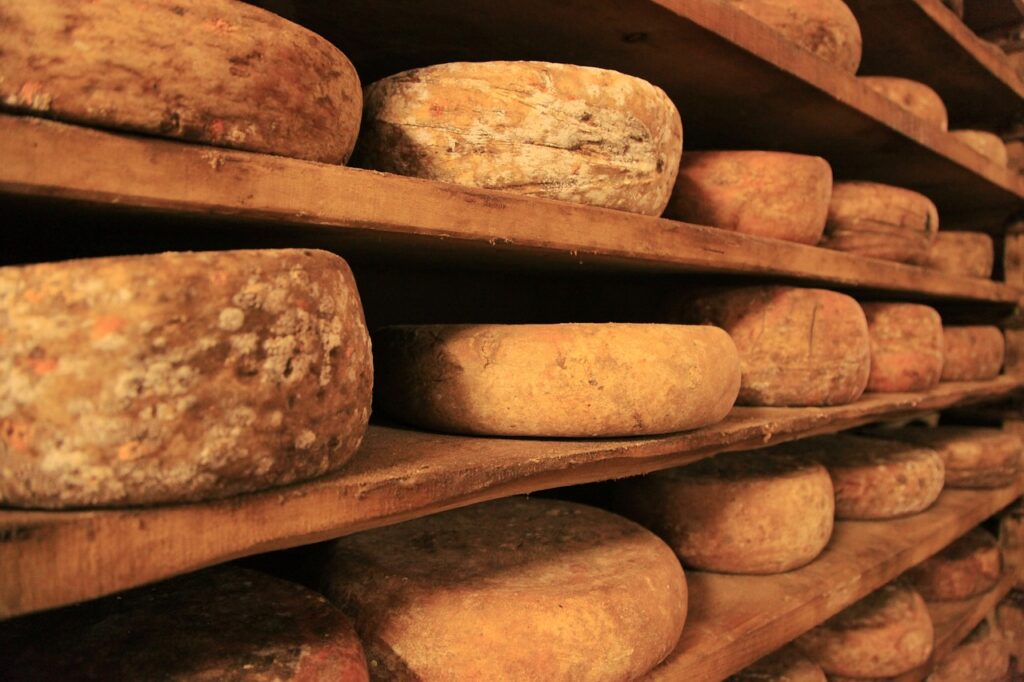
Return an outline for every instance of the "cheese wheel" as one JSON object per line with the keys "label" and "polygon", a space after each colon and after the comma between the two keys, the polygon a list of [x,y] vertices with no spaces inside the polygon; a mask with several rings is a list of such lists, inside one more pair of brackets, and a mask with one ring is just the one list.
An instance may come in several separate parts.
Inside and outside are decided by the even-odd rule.
{"label": "cheese wheel", "polygon": [[787,646],[763,658],[740,672],[729,677],[726,682],[827,682],[825,675],[820,667],[802,655],[795,647]]}
{"label": "cheese wheel", "polygon": [[893,676],[902,674],[925,663],[931,654],[933,643],[933,628],[926,604],[918,593],[901,581],[896,581],[880,588],[794,640],[794,644],[810,659],[820,665],[830,678],[834,675],[863,678]]}
{"label": "cheese wheel", "polygon": [[1015,586],[1024,588],[1024,509],[1020,500],[1002,513],[999,518],[998,537],[1005,572],[1016,576]]}
{"label": "cheese wheel", "polygon": [[455,325],[399,326],[380,329],[375,335],[379,406],[392,416],[428,429],[474,434],[590,437],[664,433],[699,427],[722,420],[734,404],[740,382],[738,354],[728,335],[720,329],[677,325],[615,324],[561,324],[553,325]]}
{"label": "cheese wheel", "polygon": [[929,251],[926,266],[945,272],[959,276],[989,279],[992,275],[994,260],[994,246],[992,237],[984,233],[961,231],[938,231]]}
{"label": "cheese wheel", "polygon": [[941,426],[933,428],[905,428],[885,432],[885,437],[919,444],[936,450],[943,459],[945,468],[945,486],[952,488],[1001,488],[1012,483],[1018,472],[1022,447],[1021,440],[1015,435],[991,428],[956,426]]}
{"label": "cheese wheel", "polygon": [[257,250],[114,257],[0,268],[0,366],[5,379],[0,385],[0,502],[7,505],[42,507],[145,504],[216,498],[311,478],[339,468],[356,452],[371,412],[372,359],[360,301],[348,264],[330,252],[305,250]]}
{"label": "cheese wheel", "polygon": [[775,30],[788,40],[842,70],[852,74],[858,70],[862,54],[862,39],[859,25],[847,5],[840,0],[725,0],[726,3],[752,16]]}
{"label": "cheese wheel", "polygon": [[705,152],[688,152],[684,155],[666,215],[681,220],[766,237],[807,244],[817,244],[823,233],[832,188],[832,174],[830,165],[820,157],[778,152],[752,151],[709,151]]}
{"label": "cheese wheel", "polygon": [[849,296],[832,291],[781,286],[752,286],[687,293],[669,304],[667,314],[669,320],[720,326],[730,334],[739,353],[742,378],[737,404],[767,406],[818,406],[844,404],[857,400],[864,391],[870,370],[870,341],[863,311],[858,303]]}
{"label": "cheese wheel", "polygon": [[934,309],[924,305],[904,303],[864,303],[863,308],[867,319],[871,343],[871,368],[867,388],[868,392],[912,392],[929,390],[939,383],[943,369],[943,330],[940,316]]}
{"label": "cheese wheel", "polygon": [[781,445],[778,449],[797,456],[813,459],[826,466],[835,490],[835,511],[837,519],[887,519],[921,512],[930,507],[940,494],[944,481],[944,467],[941,457],[933,450],[922,446],[843,434],[808,439]]}
{"label": "cheese wheel", "polygon": [[683,467],[666,470],[619,482],[614,485],[614,509],[650,528],[672,546],[685,565],[712,571],[747,574],[770,574],[788,571],[809,563],[825,548],[832,534],[834,515],[834,490],[827,471],[818,463],[769,450],[723,454]]}
{"label": "cheese wheel", "polygon": [[323,592],[352,615],[365,644],[375,680],[546,680],[615,681],[635,679],[657,664],[673,649],[682,630],[688,603],[684,573],[670,549],[651,533],[624,519],[592,507],[544,499],[511,498],[465,508],[343,538],[331,544],[321,565]]}
{"label": "cheese wheel", "polygon": [[938,212],[930,199],[916,192],[883,184],[867,182],[839,182],[834,185],[824,237],[820,246],[880,259],[919,264],[925,263],[938,227]]}
{"label": "cheese wheel", "polygon": [[996,609],[996,621],[999,631],[1007,645],[1009,652],[1018,662],[1017,668],[1019,673],[1021,664],[1024,660],[1024,591],[1017,589],[1013,589],[1001,600]]}
{"label": "cheese wheel", "polygon": [[986,620],[982,620],[979,624],[964,640],[936,665],[931,674],[926,678],[927,682],[1004,682],[1009,671],[1009,648],[999,632]]}
{"label": "cheese wheel", "polygon": [[990,590],[1000,579],[1002,565],[1001,554],[995,537],[982,528],[975,528],[935,555],[907,571],[904,576],[926,600],[941,601],[966,599]]}
{"label": "cheese wheel", "polygon": [[1007,164],[1010,169],[1014,170],[1018,173],[1024,173],[1024,140],[1013,140],[1005,142],[1005,146],[1007,151],[1008,162]]}
{"label": "cheese wheel", "polygon": [[5,654],[0,666],[4,680],[72,680],[106,682],[110,680],[222,680],[320,682],[334,681],[363,682],[369,678],[362,646],[349,620],[323,597],[303,587],[250,570],[231,566],[221,566],[86,604],[0,623],[0,648]]}
{"label": "cheese wheel", "polygon": [[949,133],[969,147],[992,162],[1000,166],[1007,167],[1009,162],[1007,147],[999,136],[987,131],[977,130],[954,130]]}
{"label": "cheese wheel", "polygon": [[943,381],[967,381],[990,380],[999,375],[1004,360],[1005,342],[1001,330],[994,326],[945,326],[943,330],[944,346],[944,363],[941,377]]}
{"label": "cheese wheel", "polygon": [[97,0],[69,4],[60,0],[0,1],[0,23],[6,27],[0,61],[0,110],[24,112],[75,123],[331,163],[346,163],[355,145],[361,116],[362,96],[358,77],[347,57],[322,37],[264,10],[233,0],[148,0],[143,3]]}
{"label": "cheese wheel", "polygon": [[682,154],[682,125],[676,107],[661,89],[645,81],[610,70],[541,62],[485,62],[445,64],[403,72],[369,85],[365,92],[364,130],[359,143],[360,163],[367,168],[462,185],[508,191],[652,215],[661,215],[669,199]]}
{"label": "cheese wheel", "polygon": [[934,89],[920,82],[904,78],[884,76],[860,76],[858,80],[891,101],[919,118],[932,124],[944,130],[948,129],[948,114],[944,102]]}

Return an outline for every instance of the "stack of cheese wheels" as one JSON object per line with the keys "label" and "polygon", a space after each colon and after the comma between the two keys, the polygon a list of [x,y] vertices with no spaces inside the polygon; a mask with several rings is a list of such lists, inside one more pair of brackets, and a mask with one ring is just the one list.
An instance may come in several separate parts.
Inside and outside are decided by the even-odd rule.
{"label": "stack of cheese wheels", "polygon": [[938,212],[930,199],[916,192],[892,186],[869,182],[835,182],[822,246],[880,259],[919,264],[925,263],[938,227]]}
{"label": "stack of cheese wheels", "polygon": [[821,157],[776,152],[756,151],[708,151],[704,152],[689,152],[684,155],[666,215],[677,219],[760,236],[813,245],[819,242],[823,232],[831,195],[832,179],[831,166]]}
{"label": "stack of cheese wheels", "polygon": [[364,131],[359,143],[359,163],[373,169],[474,187],[497,189],[659,216],[669,200],[682,152],[682,126],[677,109],[662,90],[640,79],[604,69],[539,62],[483,62],[443,64],[404,72],[371,84],[365,92]]}
{"label": "stack of cheese wheels", "polygon": [[817,461],[825,466],[831,478],[835,492],[835,514],[837,519],[888,519],[921,512],[931,506],[941,492],[944,482],[944,467],[941,457],[933,450],[917,445],[844,434],[807,439],[779,446],[776,450]]}
{"label": "stack of cheese wheels", "polygon": [[878,433],[886,438],[919,444],[936,450],[943,459],[945,470],[945,486],[953,488],[997,488],[1006,486],[1013,482],[1019,470],[1022,447],[1021,439],[1015,435],[991,428],[959,426],[941,426],[933,428],[907,428],[890,430]]}
{"label": "stack of cheese wheels", "polygon": [[979,526],[952,543],[942,551],[907,571],[905,577],[925,599],[932,601],[942,601],[966,599],[987,591],[997,583],[1001,575],[1002,565],[1001,555],[997,541],[989,532]]}
{"label": "stack of cheese wheels", "polygon": [[428,429],[473,434],[588,437],[663,433],[698,427],[719,421],[732,408],[740,386],[739,360],[733,343],[724,331],[710,327],[655,324],[561,324],[553,325],[441,325],[384,327],[374,335],[377,364],[377,398],[382,409],[397,418]]}
{"label": "stack of cheese wheels", "polygon": [[372,359],[360,301],[350,269],[341,258],[321,250],[263,250],[114,257],[0,268],[0,367],[8,368],[0,389],[0,503],[42,507],[139,504],[215,498],[315,477],[342,466],[360,445],[371,409]]}
{"label": "stack of cheese wheels", "polygon": [[938,384],[942,375],[944,357],[943,348],[943,330],[940,316],[934,309],[924,305],[903,303],[864,303],[863,307],[868,325],[871,342],[871,366],[867,392],[911,392],[928,390]]}
{"label": "stack of cheese wheels", "polygon": [[953,275],[987,279],[992,276],[994,260],[994,247],[992,238],[986,234],[978,232],[956,231],[939,231],[929,251],[927,262],[927,266]]}
{"label": "stack of cheese wheels", "polygon": [[742,671],[727,678],[726,682],[826,682],[826,677],[822,668],[804,656],[794,646],[787,646],[763,658]]}
{"label": "stack of cheese wheels", "polygon": [[1000,632],[985,619],[955,648],[945,657],[937,663],[931,674],[926,678],[927,682],[1002,682],[1007,679],[1010,662],[1010,651]]}
{"label": "stack of cheese wheels", "polygon": [[943,331],[944,362],[941,377],[942,381],[966,381],[989,380],[997,377],[1003,365],[1005,350],[1005,340],[1001,330],[994,326],[944,326]]}
{"label": "stack of cheese wheels", "polygon": [[1007,645],[1010,653],[1017,661],[1017,672],[1021,672],[1022,664],[1024,664],[1024,592],[1019,589],[1013,589],[1001,600],[996,609],[996,621],[999,631]]}
{"label": "stack of cheese wheels", "polygon": [[862,678],[885,677],[900,675],[925,663],[931,654],[933,643],[933,627],[926,604],[917,592],[901,581],[896,581],[877,590],[796,639],[794,643],[807,657],[821,666],[831,679],[842,677]]}
{"label": "stack of cheese wheels", "polygon": [[861,76],[858,80],[880,94],[921,119],[927,121],[943,130],[948,129],[948,112],[941,98],[935,90],[923,83],[905,78],[882,76]]}
{"label": "stack of cheese wheels", "polygon": [[572,503],[540,499],[511,498],[427,517],[343,538],[330,544],[319,567],[322,591],[353,617],[376,678],[384,680],[568,680],[616,681],[636,679],[660,662],[674,647],[682,631],[687,607],[687,591],[682,568],[670,549],[654,535],[631,522],[604,511]]}
{"label": "stack of cheese wheels", "polygon": [[726,0],[726,3],[752,16],[775,30],[791,42],[809,51],[840,69],[852,74],[858,70],[862,54],[862,39],[859,25],[849,7],[840,0]]}
{"label": "stack of cheese wheels", "polygon": [[103,682],[111,680],[269,680],[303,682],[364,682],[369,679],[363,649],[350,621],[323,597],[303,587],[250,570],[224,565],[80,606],[0,623],[0,647],[5,653],[0,667],[6,680],[77,680]]}
{"label": "stack of cheese wheels", "polygon": [[345,163],[353,150],[359,127],[362,99],[358,77],[348,59],[325,39],[264,10],[232,0],[148,0],[144,4],[103,0],[71,4],[58,0],[34,0],[30,2],[4,2],[0,10],[0,22],[7,27],[0,59],[0,109],[38,114],[64,121],[332,163]]}
{"label": "stack of cheese wheels", "polygon": [[993,163],[1004,167],[1008,166],[1009,161],[1007,148],[1002,139],[998,136],[990,132],[979,130],[953,130],[950,134]]}
{"label": "stack of cheese wheels", "polygon": [[849,296],[832,291],[781,286],[754,286],[698,292],[679,297],[667,307],[670,320],[720,326],[730,334],[739,353],[742,375],[738,404],[768,406],[824,406],[850,403],[858,399],[865,389],[870,371],[870,341],[865,317],[860,305]]}
{"label": "stack of cheese wheels", "polygon": [[723,454],[683,467],[662,471],[616,483],[614,489],[614,509],[651,529],[668,542],[686,565],[711,571],[747,574],[770,574],[788,571],[809,563],[825,548],[831,536],[834,519],[834,491],[827,470],[818,463],[768,450]]}

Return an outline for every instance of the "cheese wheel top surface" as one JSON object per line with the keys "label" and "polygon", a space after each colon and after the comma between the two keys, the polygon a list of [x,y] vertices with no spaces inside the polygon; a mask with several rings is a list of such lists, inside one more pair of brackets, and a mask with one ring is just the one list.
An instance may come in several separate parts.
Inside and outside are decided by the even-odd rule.
{"label": "cheese wheel top surface", "polygon": [[1002,567],[1001,554],[996,538],[983,528],[975,528],[932,557],[907,571],[905,575],[907,579],[923,597],[929,600],[953,600],[966,599],[987,591],[998,582]]}
{"label": "cheese wheel top surface", "polygon": [[669,200],[682,152],[682,125],[676,107],[661,89],[641,79],[604,69],[542,62],[498,62],[444,64],[406,71],[370,84],[365,93],[364,131],[359,142],[359,162],[368,168],[467,186],[495,189],[659,216]]}
{"label": "cheese wheel top surface", "polygon": [[985,619],[980,622],[962,642],[937,664],[927,679],[928,682],[994,682],[1006,679],[1009,670],[1010,652],[1002,635]]}
{"label": "cheese wheel top surface", "polygon": [[946,107],[938,93],[932,88],[924,83],[904,78],[884,76],[860,76],[858,80],[885,97],[921,119],[929,122],[943,130],[948,129],[948,115]]}
{"label": "cheese wheel top surface", "polygon": [[871,367],[867,390],[871,392],[912,392],[929,390],[939,383],[943,370],[944,354],[942,321],[938,313],[932,308],[924,305],[904,303],[864,303],[862,306],[867,320],[871,342]]}
{"label": "cheese wheel top surface", "polygon": [[937,233],[928,255],[927,266],[941,271],[960,276],[988,279],[992,276],[994,260],[994,246],[992,237],[984,233],[963,231],[947,231],[941,230]]}
{"label": "cheese wheel top surface", "polygon": [[998,376],[1003,364],[1005,352],[1005,340],[1001,330],[994,326],[943,326],[944,344],[944,362],[942,374],[942,381],[968,381],[989,380]]}
{"label": "cheese wheel top surface", "polygon": [[7,27],[0,62],[0,109],[26,112],[76,123],[332,163],[345,163],[353,149],[359,127],[362,96],[357,74],[346,56],[322,37],[255,6],[228,0],[148,0],[140,4],[106,0],[69,4],[58,0],[0,1],[0,23]]}
{"label": "cheese wheel top surface", "polygon": [[1007,147],[1001,138],[993,133],[981,130],[954,130],[949,133],[992,162],[1000,166],[1007,167],[1009,162]]}
{"label": "cheese wheel top surface", "polygon": [[887,260],[920,264],[925,263],[939,225],[939,217],[934,203],[922,194],[901,188],[872,182],[846,181],[834,183],[827,222],[821,246]]}
{"label": "cheese wheel top surface", "polygon": [[820,667],[801,654],[795,647],[787,646],[763,658],[742,671],[727,678],[726,682],[826,682],[826,676]]}
{"label": "cheese wheel top surface", "polygon": [[672,651],[684,624],[686,609],[686,587],[682,569],[669,548],[652,534],[633,523],[609,513],[582,505],[541,499],[511,498],[461,509],[343,538],[331,544],[321,577],[326,594],[352,616],[364,640],[375,678],[408,680],[493,679],[628,680],[640,676]]}
{"label": "cheese wheel top surface", "polygon": [[932,428],[918,428],[910,427],[878,433],[879,437],[916,443],[935,449],[944,460],[946,486],[956,488],[997,488],[1009,485],[1019,470],[1022,446],[1019,436],[993,428],[944,425]]}
{"label": "cheese wheel top surface", "polygon": [[10,505],[47,507],[136,504],[205,499],[265,488],[321,475],[344,464],[360,444],[369,416],[373,366],[360,300],[348,265],[334,254],[310,249],[184,253],[92,259],[0,268],[0,364],[7,380],[0,382],[0,501]]}

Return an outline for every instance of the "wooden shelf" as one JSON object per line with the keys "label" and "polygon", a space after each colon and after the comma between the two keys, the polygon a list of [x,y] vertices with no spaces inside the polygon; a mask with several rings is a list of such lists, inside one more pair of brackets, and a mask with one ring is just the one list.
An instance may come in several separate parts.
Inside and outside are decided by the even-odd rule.
{"label": "wooden shelf", "polygon": [[[512,263],[519,266],[647,272],[706,272],[770,276],[841,288],[861,288],[919,298],[945,298],[987,302],[1009,307],[1017,302],[1018,289],[989,280],[957,278],[928,269],[855,256],[850,254],[629,213],[443,184],[285,158],[120,135],[32,118],[0,116],[0,196],[10,203],[31,199],[77,207],[86,204],[120,210],[144,210],[179,219],[182,244],[195,248],[196,240],[185,233],[210,229],[187,222],[215,218],[230,222],[230,246],[294,245],[319,246],[346,254],[414,255],[435,261],[480,264]],[[41,230],[32,224],[19,235],[15,225],[9,225],[0,238],[6,258],[14,259],[33,239],[47,249],[71,236],[73,224],[59,223]],[[139,220],[139,240],[151,236],[146,220]]]}
{"label": "wooden shelf", "polygon": [[1024,21],[1024,0],[965,0],[964,22],[976,32],[980,34],[986,33],[1018,24]]}
{"label": "wooden shelf", "polygon": [[[691,608],[679,645],[671,656],[645,679],[654,682],[685,679],[689,682],[716,682],[768,654],[947,546],[949,543],[1016,499],[1024,490],[1024,479],[1007,488],[987,491],[945,490],[932,508],[921,514],[896,520],[873,522],[838,522],[829,545],[820,557],[802,569],[774,576],[740,576],[687,571]],[[948,646],[983,604],[972,602],[964,612],[948,613],[947,607],[931,607],[938,617],[939,647]]]}
{"label": "wooden shelf", "polygon": [[477,438],[434,434],[387,426],[372,426],[360,451],[344,471],[311,482],[209,503],[138,509],[60,512],[0,510],[0,617],[7,617],[97,597],[242,556],[300,545],[491,499],[550,488],[634,475],[691,462],[721,451],[753,449],[790,440],[850,428],[888,417],[898,417],[1006,395],[1024,384],[1022,377],[1002,377],[990,382],[942,384],[931,392],[918,394],[872,394],[851,405],[826,408],[737,408],[721,423],[695,431],[659,437],[610,440],[560,440]]}

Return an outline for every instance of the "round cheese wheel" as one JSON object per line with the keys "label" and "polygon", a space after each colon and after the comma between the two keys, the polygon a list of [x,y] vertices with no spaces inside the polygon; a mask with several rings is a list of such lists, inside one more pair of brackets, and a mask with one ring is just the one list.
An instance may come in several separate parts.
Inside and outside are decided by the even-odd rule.
{"label": "round cheese wheel", "polygon": [[1021,439],[1013,434],[991,428],[955,426],[941,426],[933,428],[905,428],[886,432],[886,438],[916,443],[936,450],[943,459],[945,470],[945,486],[952,488],[999,488],[1011,484],[1019,469],[1022,447]]}
{"label": "round cheese wheel", "polygon": [[820,462],[827,468],[835,490],[835,505],[836,519],[888,519],[924,511],[937,499],[944,485],[944,467],[941,457],[933,450],[917,445],[844,434],[840,434],[797,441],[779,446],[780,450]]}
{"label": "round cheese wheel", "polygon": [[723,454],[688,465],[618,482],[614,487],[614,509],[650,528],[672,546],[685,565],[712,571],[747,574],[770,574],[788,571],[807,564],[820,554],[830,540],[834,518],[834,493],[831,480],[823,465],[769,450]]}
{"label": "round cheese wheel", "polygon": [[787,646],[763,658],[740,672],[729,677],[725,682],[827,682],[825,674],[820,667],[802,655],[795,647]]}
{"label": "round cheese wheel", "polygon": [[455,680],[546,680],[615,681],[637,679],[672,651],[681,633],[686,614],[687,592],[683,571],[669,548],[652,534],[632,522],[592,507],[544,499],[511,498],[461,509],[343,538],[331,544],[321,567],[324,592],[352,616],[366,646],[371,668],[378,679]]}
{"label": "round cheese wheel", "polygon": [[930,199],[916,192],[883,184],[867,182],[840,182],[834,184],[827,223],[821,246],[886,260],[919,264],[925,263],[939,225],[937,209]]}
{"label": "round cheese wheel", "polygon": [[924,391],[932,388],[939,383],[943,369],[943,330],[940,316],[934,309],[924,305],[904,303],[863,303],[863,308],[867,319],[871,343],[871,367],[867,392],[907,392]]}
{"label": "round cheese wheel", "polygon": [[845,404],[857,400],[865,390],[870,370],[870,341],[863,311],[858,303],[849,296],[832,291],[781,286],[753,286],[687,293],[685,297],[670,302],[667,314],[670,320],[719,326],[730,334],[739,353],[742,376],[738,404],[765,406],[816,406]]}
{"label": "round cheese wheel", "polygon": [[665,215],[680,220],[732,230],[737,232],[808,244],[817,244],[823,233],[832,187],[832,174],[830,165],[820,157],[778,152],[752,151],[709,151],[705,152],[687,152],[683,157],[673,193]]}
{"label": "round cheese wheel", "polygon": [[967,381],[990,380],[999,375],[1004,360],[1005,342],[1002,331],[996,326],[945,326],[943,330],[944,346],[944,363],[941,377],[943,381]]}
{"label": "round cheese wheel", "polygon": [[992,237],[984,233],[961,231],[938,231],[929,251],[927,262],[928,267],[959,276],[989,279],[992,275],[994,260],[994,247]]}
{"label": "round cheese wheel", "polygon": [[338,49],[316,34],[257,7],[230,0],[150,0],[140,3],[100,0],[70,4],[57,0],[34,0],[30,2],[5,1],[0,6],[0,23],[6,27],[0,62],[0,109],[31,113],[70,122],[331,163],[345,163],[354,148],[360,121],[362,98],[358,77],[351,63]]}
{"label": "round cheese wheel", "polygon": [[933,643],[933,628],[926,604],[918,593],[901,581],[896,581],[877,590],[796,639],[794,643],[806,656],[823,668],[830,678],[834,675],[864,678],[893,676],[902,674],[925,663],[931,654]]}
{"label": "round cheese wheel", "polygon": [[640,79],[609,70],[543,62],[484,62],[445,64],[403,72],[369,85],[365,92],[364,130],[359,143],[359,162],[367,168],[468,186],[502,190],[652,215],[661,215],[669,199],[682,154],[682,126],[677,109],[662,89]]}
{"label": "round cheese wheel", "polygon": [[1012,140],[1004,143],[1007,151],[1008,163],[1008,167],[1020,173],[1024,172],[1024,140]]}
{"label": "round cheese wheel", "polygon": [[425,428],[453,432],[498,435],[567,436],[582,437],[664,433],[699,427],[721,420],[733,406],[739,387],[739,359],[730,337],[720,329],[679,325],[617,324],[560,324],[552,325],[443,325],[387,327],[374,334],[379,406],[397,418]]}
{"label": "round cheese wheel", "polygon": [[1016,577],[1015,586],[1024,588],[1024,508],[1019,501],[1002,513],[999,518],[998,537],[1000,549],[1003,559],[1004,570]]}
{"label": "round cheese wheel", "polygon": [[222,566],[86,604],[0,623],[0,648],[5,652],[1,667],[5,679],[106,681],[113,680],[163,680],[167,681],[220,680],[323,682],[333,681],[366,682],[369,678],[362,646],[349,620],[323,597],[306,588],[253,571],[232,566]]}
{"label": "round cheese wheel", "polygon": [[986,621],[982,620],[976,628],[952,651],[936,665],[932,673],[926,678],[927,682],[1003,682],[1007,677],[1009,670],[1009,648],[999,632]]}
{"label": "round cheese wheel", "polygon": [[849,7],[840,0],[727,0],[728,4],[750,15],[774,29],[787,39],[846,72],[853,74],[858,70],[862,54],[862,39],[859,25]]}
{"label": "round cheese wheel", "polygon": [[999,631],[1007,645],[1010,653],[1018,662],[1018,669],[1024,660],[1024,591],[1017,589],[1013,589],[998,604],[996,610],[996,621]]}
{"label": "round cheese wheel", "polygon": [[163,503],[221,497],[315,477],[342,466],[359,446],[371,411],[372,359],[358,292],[347,263],[330,252],[304,250],[262,250],[114,257],[0,268],[0,363],[6,380],[0,383],[0,503],[21,506],[50,507]]}
{"label": "round cheese wheel", "polygon": [[944,130],[948,129],[948,114],[944,102],[934,89],[920,82],[904,78],[884,76],[860,76],[858,80],[880,94],[916,116]]}
{"label": "round cheese wheel", "polygon": [[954,130],[949,133],[969,147],[995,164],[1004,167],[1008,166],[1008,154],[1007,147],[999,136],[983,130]]}
{"label": "round cheese wheel", "polygon": [[1001,555],[996,538],[983,528],[975,528],[935,555],[907,571],[904,576],[926,600],[939,601],[966,599],[987,591],[997,583],[1000,577],[1002,565]]}

